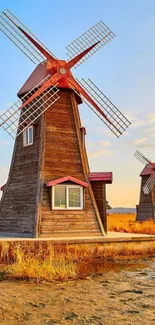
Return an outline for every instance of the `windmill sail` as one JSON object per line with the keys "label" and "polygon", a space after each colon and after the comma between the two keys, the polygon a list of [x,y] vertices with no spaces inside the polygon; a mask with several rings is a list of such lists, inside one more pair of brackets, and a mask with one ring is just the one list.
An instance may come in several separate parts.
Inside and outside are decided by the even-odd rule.
{"label": "windmill sail", "polygon": [[138,159],[142,164],[147,165],[148,164],[153,165],[153,163],[143,154],[138,150],[134,153],[134,157]]}
{"label": "windmill sail", "polygon": [[[90,105],[89,101],[83,96],[81,96],[83,100],[91,109],[118,138],[126,129],[131,124],[129,121],[117,108],[100,90],[89,78],[87,81],[83,79],[80,81],[76,79],[80,85],[84,88],[98,106],[103,113],[102,115],[91,103]],[[106,120],[103,114],[104,114],[107,118]]]}
{"label": "windmill sail", "polygon": [[40,63],[46,60],[46,58],[36,46],[24,35],[20,29],[21,28],[31,36],[41,47],[53,57],[55,58],[55,57],[52,52],[50,52],[47,48],[30,30],[24,25],[22,23],[10,10],[6,9],[6,10],[1,13],[3,14],[0,14],[0,29],[17,47],[35,64]]}
{"label": "windmill sail", "polygon": [[90,79],[86,80],[76,81],[73,76],[69,74],[71,68],[80,64],[93,54],[108,42],[116,35],[101,21],[91,28],[67,47],[69,55],[70,61],[62,64],[62,60],[56,59],[52,53],[20,22],[18,18],[7,9],[0,16],[0,25],[1,31],[35,63],[47,60],[47,69],[49,74],[50,72],[49,80],[43,79],[40,84],[46,81],[46,84],[37,86],[28,93],[26,98],[22,98],[23,104],[19,101],[7,110],[4,114],[0,116],[0,125],[12,136],[19,135],[23,130],[25,123],[31,123],[39,117],[45,109],[42,103],[46,103],[48,94],[50,103],[46,109],[56,100],[60,97],[57,95],[58,89],[54,87],[57,85],[66,87],[66,80],[68,85],[69,80],[69,85],[75,92],[80,93],[82,98],[94,112],[108,127],[118,138],[121,135],[131,123],[129,121],[116,107],[96,86]]}
{"label": "windmill sail", "polygon": [[37,89],[50,78],[50,75],[44,79],[34,88],[25,95],[18,101],[0,116],[0,127],[1,127],[13,138],[17,137],[18,136],[30,125],[35,122],[38,118],[42,114],[61,97],[58,94],[59,90],[58,89],[55,85],[47,89],[37,97],[28,104],[21,110],[21,106],[24,101],[25,103],[27,99],[31,97],[31,96],[36,90]]}
{"label": "windmill sail", "polygon": [[91,56],[95,53],[107,43],[111,41],[115,36],[115,34],[101,21],[100,21],[86,32],[79,37],[74,41],[66,47],[66,53],[68,57],[68,61],[74,58],[78,54],[82,52],[95,43],[99,41],[100,41],[92,50],[75,65],[75,69],[76,68],[89,58]]}
{"label": "windmill sail", "polygon": [[150,193],[152,189],[155,184],[155,172],[153,172],[150,176],[145,184],[142,189],[143,189],[144,194],[149,194]]}

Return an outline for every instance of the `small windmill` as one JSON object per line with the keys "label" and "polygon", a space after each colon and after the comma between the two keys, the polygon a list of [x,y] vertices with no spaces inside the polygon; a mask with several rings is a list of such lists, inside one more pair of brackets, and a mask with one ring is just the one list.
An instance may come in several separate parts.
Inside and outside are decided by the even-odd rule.
{"label": "small windmill", "polygon": [[[101,21],[79,37],[67,47],[68,61],[58,59],[19,20],[8,9],[0,14],[0,23],[1,31],[34,63],[39,64],[18,93],[19,100],[0,116],[0,125],[12,138],[16,138],[13,157],[8,181],[2,198],[0,214],[0,232],[11,232],[9,220],[15,233],[24,233],[32,235],[50,235],[60,230],[61,221],[67,221],[64,216],[67,209],[67,216],[69,216],[69,211],[75,208],[77,219],[82,212],[86,228],[86,233],[97,234],[104,232],[101,221],[103,212],[103,201],[101,207],[97,206],[98,201],[95,195],[95,182],[101,185],[101,193],[105,195],[103,188],[107,175],[101,175],[97,181],[97,175],[91,178],[84,142],[85,129],[81,127],[80,119],[77,105],[84,101],[118,138],[131,123],[90,79],[81,81],[73,77],[71,68],[76,68],[97,51],[114,38],[113,32]],[[65,223],[67,231],[73,234],[72,219],[69,224]],[[49,200],[48,186],[51,188],[51,196]],[[92,224],[92,229],[87,221],[86,215]],[[13,202],[10,206],[8,201],[14,197]],[[66,184],[72,184],[73,189],[68,188]],[[22,194],[22,204],[18,198]],[[58,225],[58,215],[62,216]],[[25,191],[31,192],[31,198]],[[111,177],[106,181],[111,183]],[[5,223],[4,216],[8,216]],[[84,232],[76,230],[78,234]],[[85,188],[85,194],[81,188]],[[12,207],[14,213],[10,212]],[[80,226],[82,230],[82,220]],[[73,214],[72,210],[70,218]],[[55,219],[57,216],[57,224]]]}
{"label": "small windmill", "polygon": [[138,150],[137,150],[134,155],[141,163],[145,166],[140,175],[142,177],[141,182],[140,199],[139,204],[137,207],[137,220],[141,221],[155,218],[155,168],[155,163],[151,162],[147,157]]}

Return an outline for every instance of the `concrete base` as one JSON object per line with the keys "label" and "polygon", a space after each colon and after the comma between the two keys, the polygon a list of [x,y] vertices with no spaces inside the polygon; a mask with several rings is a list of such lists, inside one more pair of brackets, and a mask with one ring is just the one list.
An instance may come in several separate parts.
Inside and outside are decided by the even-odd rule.
{"label": "concrete base", "polygon": [[54,244],[67,243],[74,244],[81,243],[79,244],[86,243],[105,243],[124,242],[134,242],[139,241],[137,242],[150,241],[155,241],[155,236],[153,235],[142,234],[128,233],[112,232],[108,232],[106,236],[100,237],[82,237],[76,238],[78,237],[68,238],[30,238],[14,237],[2,236],[0,237],[0,241],[49,241],[53,243]]}

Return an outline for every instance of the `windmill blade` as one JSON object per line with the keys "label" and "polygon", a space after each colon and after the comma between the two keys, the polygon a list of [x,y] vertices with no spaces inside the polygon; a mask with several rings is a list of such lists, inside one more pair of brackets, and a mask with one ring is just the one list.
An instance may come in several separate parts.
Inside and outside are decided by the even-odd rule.
{"label": "windmill blade", "polygon": [[58,94],[59,90],[55,85],[47,89],[37,97],[34,99],[21,110],[21,107],[22,103],[27,101],[27,99],[31,97],[38,88],[42,86],[43,83],[47,82],[50,78],[51,76],[49,75],[44,79],[34,88],[25,95],[23,97],[0,116],[0,127],[2,127],[12,138],[16,138],[18,136],[29,126],[35,122],[38,118],[42,114],[61,97]]}
{"label": "windmill blade", "polygon": [[138,159],[141,163],[145,165],[150,164],[152,166],[154,166],[154,164],[143,154],[138,150],[134,153],[134,157]]}
{"label": "windmill blade", "polygon": [[50,52],[42,42],[17,18],[10,10],[6,9],[6,10],[1,13],[3,14],[0,14],[0,30],[18,47],[34,64],[41,63],[46,60],[46,56],[26,37],[26,33],[27,34],[46,52],[52,57],[56,59],[52,52]]}
{"label": "windmill blade", "polygon": [[152,189],[155,184],[155,172],[153,172],[150,176],[145,184],[142,189],[144,193],[145,194],[149,194],[150,193]]}
{"label": "windmill blade", "polygon": [[115,36],[115,34],[101,21],[100,21],[86,32],[79,37],[74,41],[67,46],[66,48],[68,59],[69,60],[73,59],[76,56],[81,52],[82,52],[95,43],[99,41],[100,41],[90,52],[77,63],[74,67],[76,68],[89,58],[91,56],[95,53],[107,43],[111,41]]}
{"label": "windmill blade", "polygon": [[87,81],[83,79],[80,81],[76,79],[78,82],[89,95],[97,105],[99,107],[100,111],[95,108],[85,97],[81,95],[82,99],[91,109],[118,138],[126,129],[131,124],[129,121],[116,107],[97,87],[89,78]]}

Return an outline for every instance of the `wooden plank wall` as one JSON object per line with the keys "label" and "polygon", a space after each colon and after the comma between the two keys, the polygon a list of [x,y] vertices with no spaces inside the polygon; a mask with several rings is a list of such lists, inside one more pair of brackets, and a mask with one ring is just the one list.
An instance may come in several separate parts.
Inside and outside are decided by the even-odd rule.
{"label": "wooden plank wall", "polygon": [[[34,145],[23,148],[23,137],[21,134],[16,141],[8,182],[0,206],[0,233],[10,233],[13,235],[19,235],[25,237],[39,235],[45,237],[63,237],[88,236],[90,237],[103,236],[102,226],[99,219],[99,214],[93,194],[91,184],[85,191],[84,210],[56,211],[51,211],[50,190],[45,184],[51,180],[69,175],[74,177],[83,181],[87,181],[87,176],[89,169],[85,147],[83,147],[83,156],[81,157],[82,140],[79,136],[80,132],[80,119],[78,116],[78,108],[76,103],[72,99],[72,93],[64,91],[60,91],[61,99],[52,106],[41,118],[35,126]],[[80,146],[78,141],[79,137],[81,139]]]}
{"label": "wooden plank wall", "polygon": [[146,176],[142,176],[141,181],[140,197],[138,209],[136,219],[137,221],[141,221],[148,220],[154,218],[153,200],[152,199],[152,193],[151,191],[148,195],[143,193],[142,189],[150,175]]}
{"label": "wooden plank wall", "polygon": [[34,139],[34,144],[31,146],[23,147],[23,137],[22,133],[16,140],[15,147],[8,182],[1,202],[0,209],[0,232],[5,232],[14,234],[17,233],[22,233],[24,237],[28,234],[33,236],[35,229],[35,220],[36,200],[36,196],[38,184],[38,168],[39,154],[40,132],[40,124],[34,126],[35,130]]}
{"label": "wooden plank wall", "polygon": [[82,163],[80,153],[76,127],[73,114],[73,108],[71,100],[71,92],[60,91],[61,98],[45,113],[45,142],[44,161],[42,167],[44,171],[43,181],[44,185],[43,189],[43,195],[41,199],[43,203],[42,207],[40,223],[39,222],[40,235],[46,237],[46,236],[59,237],[88,236],[101,236],[102,234],[97,219],[92,201],[90,197],[89,189],[85,189],[85,195],[84,210],[79,211],[51,210],[50,199],[50,189],[46,188],[45,184],[51,180],[69,175],[86,182],[86,180]]}
{"label": "wooden plank wall", "polygon": [[152,191],[152,195],[153,209],[153,217],[155,220],[155,186],[153,186]]}
{"label": "wooden plank wall", "polygon": [[107,225],[106,208],[106,184],[101,181],[92,181],[91,184],[94,194],[98,208],[102,221],[104,228],[104,229],[107,233]]}

